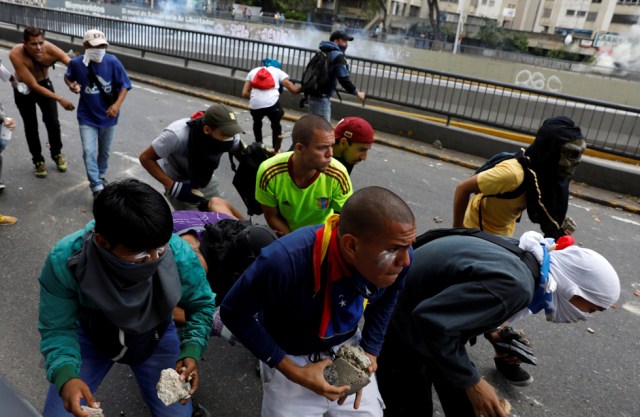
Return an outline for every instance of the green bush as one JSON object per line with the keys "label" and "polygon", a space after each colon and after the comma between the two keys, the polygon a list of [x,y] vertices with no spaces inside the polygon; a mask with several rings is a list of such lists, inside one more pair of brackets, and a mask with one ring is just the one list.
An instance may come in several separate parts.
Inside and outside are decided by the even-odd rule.
{"label": "green bush", "polygon": [[284,13],[287,20],[298,21],[306,21],[306,13],[293,10],[295,11],[287,11]]}
{"label": "green bush", "polygon": [[528,50],[528,38],[524,34],[517,32],[507,32],[503,34],[502,46],[503,44],[503,49],[513,51],[518,51],[520,52]]}

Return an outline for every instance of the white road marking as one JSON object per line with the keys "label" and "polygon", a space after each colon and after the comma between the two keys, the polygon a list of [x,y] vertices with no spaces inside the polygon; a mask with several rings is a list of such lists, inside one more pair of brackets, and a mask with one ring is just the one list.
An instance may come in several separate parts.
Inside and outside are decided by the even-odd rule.
{"label": "white road marking", "polygon": [[160,95],[166,95],[166,93],[162,91],[146,87],[137,87],[135,84],[134,87],[147,91],[153,94]]}
{"label": "white road marking", "polygon": [[588,212],[591,211],[591,208],[583,206],[578,205],[574,203],[569,203],[569,205],[574,207],[582,209]]}
{"label": "white road marking", "polygon": [[640,305],[637,304],[639,303],[633,302],[628,302],[623,305],[622,308],[634,314],[639,315],[640,315]]}
{"label": "white road marking", "polygon": [[131,156],[121,152],[112,152],[112,153],[132,162],[133,162],[139,165],[140,163],[138,158],[134,157]]}
{"label": "white road marking", "polygon": [[640,222],[638,222],[628,219],[616,216],[609,216],[612,218],[619,221],[632,224],[639,226],[640,226]]}

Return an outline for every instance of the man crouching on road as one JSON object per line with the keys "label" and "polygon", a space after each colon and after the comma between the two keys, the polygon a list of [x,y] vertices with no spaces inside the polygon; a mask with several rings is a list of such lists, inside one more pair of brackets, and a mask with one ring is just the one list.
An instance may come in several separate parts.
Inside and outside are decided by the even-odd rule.
{"label": "man crouching on road", "polygon": [[[163,196],[148,185],[134,179],[108,184],[95,200],[93,210],[95,222],[59,241],[50,252],[39,278],[40,286],[39,330],[41,334],[40,348],[45,360],[46,377],[51,383],[43,411],[43,417],[70,416],[65,410],[77,417],[89,415],[81,409],[81,402],[95,408],[99,406],[93,394],[115,361],[129,365],[136,378],[143,397],[153,417],[191,417],[192,405],[185,400],[166,407],[158,398],[156,387],[162,369],[175,368],[181,379],[191,378],[191,395],[197,390],[199,381],[197,362],[207,348],[214,310],[214,297],[198,259],[188,243],[172,233],[172,214]],[[187,317],[180,341],[171,314],[175,306],[185,308]]]}
{"label": "man crouching on road", "polygon": [[[415,217],[405,202],[392,192],[380,187],[369,187],[357,191],[346,201],[340,214],[329,217],[323,225],[303,227],[277,240],[266,247],[230,290],[221,306],[221,318],[231,332],[261,361],[261,374],[265,382],[263,390],[262,416],[293,417],[302,415],[309,417],[359,415],[382,417],[382,403],[375,378],[344,405],[349,386],[332,386],[324,379],[324,369],[331,363],[330,356],[343,344],[360,344],[372,363],[368,371],[376,372],[376,362],[391,313],[413,257],[411,245],[416,235]],[[364,315],[365,320],[362,334],[358,328],[358,323]],[[257,322],[253,316],[260,311],[263,319]]]}

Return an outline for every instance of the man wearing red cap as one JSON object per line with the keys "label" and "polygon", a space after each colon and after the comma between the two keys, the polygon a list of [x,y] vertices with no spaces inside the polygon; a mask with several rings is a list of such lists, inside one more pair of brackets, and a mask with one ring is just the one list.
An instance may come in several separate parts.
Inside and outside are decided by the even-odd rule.
{"label": "man wearing red cap", "polygon": [[368,152],[371,148],[374,141],[374,133],[373,129],[369,123],[363,119],[358,117],[346,117],[341,120],[334,129],[335,143],[333,146],[333,157],[339,161],[346,167],[350,175],[354,165],[362,161],[366,160]]}

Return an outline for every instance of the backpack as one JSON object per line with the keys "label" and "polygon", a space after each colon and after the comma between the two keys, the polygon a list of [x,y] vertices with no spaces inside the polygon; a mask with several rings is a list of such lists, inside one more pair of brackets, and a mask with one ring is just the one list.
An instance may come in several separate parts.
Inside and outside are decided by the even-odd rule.
{"label": "backpack", "polygon": [[208,266],[207,278],[212,290],[216,295],[216,304],[220,305],[222,301],[235,282],[250,265],[260,253],[262,249],[277,239],[275,233],[266,226],[254,225],[248,220],[223,219],[215,223],[205,225],[205,232],[202,237],[200,248]]}
{"label": "backpack", "polygon": [[[483,195],[482,199],[490,197],[493,197],[501,199],[514,199],[520,196],[526,192],[528,181],[527,179],[529,174],[528,170],[529,162],[528,158],[524,155],[524,151],[522,149],[517,152],[502,152],[493,156],[477,169],[474,173],[475,175],[492,168],[501,162],[514,158],[517,159],[523,168],[525,176],[521,184],[514,190],[504,193],[489,195]],[[479,222],[480,230],[483,230],[482,221],[482,206],[481,202],[478,206],[479,214]],[[521,216],[516,221],[519,223]]]}
{"label": "backpack", "polygon": [[260,164],[271,156],[262,142],[254,142],[244,149],[237,168],[232,159],[231,164],[232,169],[235,173],[232,182],[234,186],[240,195],[247,208],[249,215],[259,215],[263,213],[261,205],[255,198],[255,187],[257,174]]}
{"label": "backpack", "polygon": [[537,286],[540,280],[540,264],[532,253],[524,250],[511,240],[503,237],[494,235],[476,228],[440,228],[430,230],[418,236],[412,245],[414,250],[432,241],[442,237],[454,235],[463,236],[469,236],[479,238],[488,241],[504,248],[516,255],[525,263],[535,280]]}
{"label": "backpack", "polygon": [[303,92],[305,96],[311,96],[318,97],[327,94],[331,91],[332,81],[329,75],[329,54],[319,50],[312,58],[307,65],[303,73],[301,83]]}
{"label": "backpack", "polygon": [[[521,150],[517,152],[502,152],[493,156],[488,160],[474,172],[474,175],[492,168],[498,164],[506,160],[516,158],[520,163],[525,171],[528,165],[528,163],[524,161],[526,158],[523,151]],[[523,181],[515,190],[504,193],[485,196],[486,197],[494,197],[504,199],[512,199],[518,197],[524,193],[526,189],[526,181]]]}
{"label": "backpack", "polygon": [[267,90],[271,89],[275,87],[275,81],[271,73],[264,67],[261,67],[257,72],[253,78],[252,77],[251,84],[252,88],[255,88],[261,90]]}

